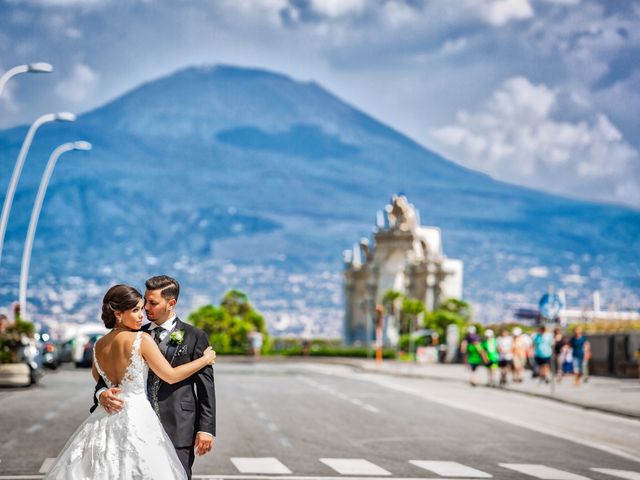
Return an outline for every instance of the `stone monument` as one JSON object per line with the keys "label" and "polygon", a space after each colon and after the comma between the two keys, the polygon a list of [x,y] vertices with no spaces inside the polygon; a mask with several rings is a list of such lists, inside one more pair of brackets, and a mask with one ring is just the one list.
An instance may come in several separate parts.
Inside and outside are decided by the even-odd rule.
{"label": "stone monument", "polygon": [[[395,195],[383,211],[378,211],[372,244],[365,238],[344,253],[344,285],[345,303],[344,340],[347,345],[357,343],[366,344],[374,340],[374,322],[376,304],[381,304],[385,292],[393,290],[422,301],[429,312],[436,309],[442,300],[462,297],[463,261],[448,258],[443,254],[440,228],[421,226],[418,210],[402,195]],[[385,326],[383,340],[386,345],[392,345],[398,341],[398,327],[388,320]]]}

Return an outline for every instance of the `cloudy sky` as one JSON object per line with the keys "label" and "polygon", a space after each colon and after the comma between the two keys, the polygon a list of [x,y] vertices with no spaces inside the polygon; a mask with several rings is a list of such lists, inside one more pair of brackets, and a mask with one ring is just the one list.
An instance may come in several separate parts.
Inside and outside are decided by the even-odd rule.
{"label": "cloudy sky", "polygon": [[23,75],[12,80],[0,99],[0,128],[27,123],[45,111],[68,110],[80,113],[105,103],[137,85],[190,65],[222,63],[263,68],[284,73],[298,80],[315,80],[346,101],[450,159],[503,180],[570,196],[640,207],[640,2],[621,0],[111,0],[0,0],[0,72],[19,64],[48,60],[57,70],[51,75]]}

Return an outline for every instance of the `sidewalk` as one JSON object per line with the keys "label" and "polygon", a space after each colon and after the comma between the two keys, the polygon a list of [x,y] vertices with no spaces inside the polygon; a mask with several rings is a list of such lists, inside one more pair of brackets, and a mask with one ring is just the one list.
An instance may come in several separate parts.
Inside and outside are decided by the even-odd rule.
{"label": "sidewalk", "polygon": [[[640,381],[636,379],[624,379],[605,377],[590,377],[587,383],[574,387],[572,377],[566,377],[554,386],[540,383],[538,379],[531,379],[531,371],[526,371],[524,381],[518,385],[510,383],[504,387],[490,387],[523,394],[542,397],[585,408],[640,419]],[[321,359],[316,357],[317,360],[349,365],[365,372],[452,382],[469,383],[469,372],[466,366],[458,364],[433,364],[421,365],[393,360],[385,360],[379,365],[373,360],[341,358],[337,359]],[[487,371],[480,371],[478,377],[478,388],[491,388],[484,386]]]}

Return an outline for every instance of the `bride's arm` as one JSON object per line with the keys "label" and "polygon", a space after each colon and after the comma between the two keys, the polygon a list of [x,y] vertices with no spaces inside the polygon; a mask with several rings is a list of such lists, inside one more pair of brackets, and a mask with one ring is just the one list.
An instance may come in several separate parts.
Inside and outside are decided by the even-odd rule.
{"label": "bride's arm", "polygon": [[141,343],[141,354],[155,374],[163,381],[170,384],[176,383],[185,379],[207,366],[215,364],[215,353],[210,347],[204,352],[203,356],[191,362],[176,367],[172,367],[161,352],[152,338],[148,335],[143,335]]}

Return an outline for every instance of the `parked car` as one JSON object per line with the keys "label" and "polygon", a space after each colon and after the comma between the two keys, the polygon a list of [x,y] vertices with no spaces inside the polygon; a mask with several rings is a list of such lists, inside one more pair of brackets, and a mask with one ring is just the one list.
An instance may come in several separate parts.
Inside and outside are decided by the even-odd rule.
{"label": "parked car", "polygon": [[76,339],[72,338],[68,340],[63,342],[59,346],[59,357],[61,363],[68,363],[73,362],[73,352]]}
{"label": "parked car", "polygon": [[23,336],[22,341],[22,345],[19,351],[18,360],[27,364],[30,369],[30,381],[32,385],[37,384],[44,374],[41,349],[37,340]]}
{"label": "parked car", "polygon": [[76,368],[89,368],[92,366],[93,358],[93,351],[95,343],[105,334],[102,333],[91,334],[83,335],[83,341],[76,342],[74,353],[74,360]]}
{"label": "parked car", "polygon": [[61,359],[60,355],[61,351],[60,346],[55,342],[50,340],[43,343],[42,348],[42,362],[44,367],[56,370],[61,364]]}

